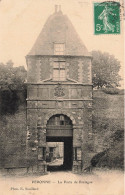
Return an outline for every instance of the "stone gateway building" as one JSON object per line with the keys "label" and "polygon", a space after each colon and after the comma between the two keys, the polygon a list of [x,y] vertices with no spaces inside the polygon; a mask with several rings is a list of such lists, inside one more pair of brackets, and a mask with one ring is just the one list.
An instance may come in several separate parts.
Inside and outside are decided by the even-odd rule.
{"label": "stone gateway building", "polygon": [[62,13],[60,6],[55,6],[55,13],[50,16],[46,22],[32,49],[26,57],[27,67],[28,67],[27,84],[27,144],[26,151],[28,166],[32,166],[33,171],[43,172],[47,172],[46,153],[46,148],[47,142],[64,142],[64,157],[63,168],[67,170],[79,171],[83,170],[90,165],[90,161],[94,153],[93,149],[92,116],[92,86],[91,63],[91,57],[67,16]]}

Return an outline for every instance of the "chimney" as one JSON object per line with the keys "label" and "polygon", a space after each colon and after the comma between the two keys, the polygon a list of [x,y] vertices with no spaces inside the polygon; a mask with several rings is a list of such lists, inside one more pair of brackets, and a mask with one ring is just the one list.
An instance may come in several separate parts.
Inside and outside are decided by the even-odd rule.
{"label": "chimney", "polygon": [[57,13],[58,5],[55,5],[55,13]]}
{"label": "chimney", "polygon": [[60,12],[61,12],[61,5],[55,5],[55,13]]}
{"label": "chimney", "polygon": [[59,11],[61,11],[61,5],[59,5]]}

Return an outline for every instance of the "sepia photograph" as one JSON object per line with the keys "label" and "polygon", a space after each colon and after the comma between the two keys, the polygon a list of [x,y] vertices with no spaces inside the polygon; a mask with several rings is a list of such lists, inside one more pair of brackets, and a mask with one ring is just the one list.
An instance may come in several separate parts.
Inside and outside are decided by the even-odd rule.
{"label": "sepia photograph", "polygon": [[0,107],[0,195],[124,195],[124,61],[125,57],[124,50],[125,33],[124,20],[124,0],[67,0],[0,0]]}

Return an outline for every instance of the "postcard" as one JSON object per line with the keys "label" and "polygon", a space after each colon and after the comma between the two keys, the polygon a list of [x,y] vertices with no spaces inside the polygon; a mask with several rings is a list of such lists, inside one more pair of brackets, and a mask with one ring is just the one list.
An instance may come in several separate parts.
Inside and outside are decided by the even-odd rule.
{"label": "postcard", "polygon": [[111,195],[124,195],[124,56],[124,4],[123,0],[47,0],[1,0],[0,3],[0,110],[0,194],[3,195]]}

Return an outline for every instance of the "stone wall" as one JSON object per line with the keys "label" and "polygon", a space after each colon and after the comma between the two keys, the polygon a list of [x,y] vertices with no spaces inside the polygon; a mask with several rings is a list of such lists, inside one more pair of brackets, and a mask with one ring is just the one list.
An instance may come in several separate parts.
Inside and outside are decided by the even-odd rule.
{"label": "stone wall", "polygon": [[62,57],[48,56],[40,56],[30,57],[32,56],[28,57],[27,58],[28,72],[27,74],[28,78],[28,83],[38,83],[43,81],[52,79],[53,63],[55,61],[65,61],[66,65],[66,76],[69,82],[71,80],[69,79],[82,83],[87,84],[91,84],[92,80],[91,79],[91,58],[89,57],[76,57],[66,56]]}
{"label": "stone wall", "polygon": [[[30,101],[31,100],[39,100],[46,101],[46,99],[53,101],[53,100],[60,99],[57,97],[56,90],[58,87],[62,89],[63,93],[63,95],[61,99],[64,99],[68,101],[73,100],[75,101],[80,100],[87,100],[92,99],[91,85],[87,85],[71,84],[66,84],[62,85],[57,83],[52,85],[51,84],[35,85],[32,84],[28,85],[27,95],[27,99]],[[51,106],[50,107],[51,109],[52,105],[51,104],[47,106],[47,102],[45,102],[47,107]],[[36,102],[31,102],[35,105]],[[42,105],[45,107],[45,104]],[[77,106],[78,105],[74,106],[77,107]]]}
{"label": "stone wall", "polygon": [[41,84],[35,85],[33,84],[28,86],[27,112],[27,123],[29,136],[29,140],[27,141],[28,149],[28,154],[29,164],[36,163],[38,156],[38,148],[42,147],[46,147],[46,130],[47,120],[54,115],[59,114],[63,114],[67,116],[72,120],[73,126],[73,147],[80,147],[82,154],[81,158],[81,162],[84,167],[88,164],[93,153],[93,144],[92,139],[93,135],[92,128],[92,86],[88,85],[78,84],[60,84],[59,86],[63,91],[63,96],[59,97],[55,95],[55,90],[58,86],[58,84]]}
{"label": "stone wall", "polygon": [[[86,149],[87,153],[89,149],[91,153],[91,150],[91,145],[85,145],[89,138],[89,143],[93,141],[94,143],[94,149],[95,153],[105,150],[108,146],[112,144],[110,137],[114,134],[115,131],[124,129],[124,116],[123,118],[124,112],[123,103],[124,99],[123,95],[112,95],[106,94],[100,90],[95,90],[97,91],[93,91],[93,127],[92,127],[95,137],[94,135],[93,139],[91,133],[87,134],[88,138],[84,139],[86,135],[83,133],[83,140],[86,141],[83,147],[83,153]],[[10,115],[1,116],[0,125],[0,135],[1,133],[0,140],[0,168],[8,167],[12,168],[13,167],[22,167],[26,166],[26,137],[27,139],[26,130],[27,130],[26,125],[26,108],[24,103],[24,106],[20,106],[18,111],[14,115]],[[72,117],[76,120],[74,121],[79,121],[79,125],[83,123],[82,119],[83,117],[84,122],[87,120],[91,120],[91,102],[85,100],[84,107],[86,107],[88,115],[85,114],[82,116],[83,111],[79,108],[79,116],[76,109],[74,107],[71,111]],[[34,123],[34,120],[38,114],[38,127],[41,122],[41,117],[44,117],[44,109],[38,109],[38,113],[30,109],[29,113],[33,114],[29,122],[33,122],[34,126],[36,127],[36,123]],[[74,137],[81,135],[80,129],[74,127]],[[45,124],[51,115],[56,114],[50,110],[48,117],[45,117]],[[84,123],[85,129],[89,129],[88,124]],[[116,154],[119,158],[119,150],[117,147]],[[77,145],[77,138],[76,141],[74,139],[74,145]],[[34,153],[32,150],[32,156]],[[35,168],[34,166],[34,170],[36,170]],[[89,156],[92,154],[90,153]],[[86,160],[87,163],[87,157]],[[77,112],[77,117],[76,115]],[[78,133],[79,130],[79,134]]]}

